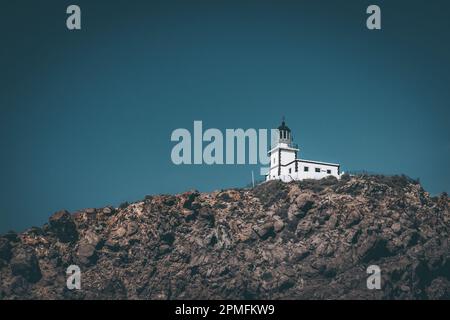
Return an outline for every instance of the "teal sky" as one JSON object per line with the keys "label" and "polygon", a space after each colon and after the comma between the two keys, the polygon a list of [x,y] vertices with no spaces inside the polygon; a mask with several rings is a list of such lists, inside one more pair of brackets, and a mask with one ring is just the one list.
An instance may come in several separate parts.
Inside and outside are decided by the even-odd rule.
{"label": "teal sky", "polygon": [[[388,174],[401,173],[420,179],[425,189],[433,194],[450,191],[450,138],[449,119],[450,84],[449,1],[263,1],[19,1],[0,3],[0,177],[0,232],[43,224],[54,211],[97,207],[141,199],[147,194],[175,193],[194,188],[204,191],[247,185],[251,180],[251,170],[259,173],[259,166],[207,165],[175,166],[171,161],[171,132],[178,127],[192,130],[193,120],[202,120],[204,128],[268,128],[278,126],[283,114],[301,150],[301,158],[341,163],[343,170],[362,170]],[[82,30],[73,32],[65,29],[66,7],[75,2],[82,9]],[[367,5],[377,3],[382,9],[382,31],[368,31],[365,26]]]}

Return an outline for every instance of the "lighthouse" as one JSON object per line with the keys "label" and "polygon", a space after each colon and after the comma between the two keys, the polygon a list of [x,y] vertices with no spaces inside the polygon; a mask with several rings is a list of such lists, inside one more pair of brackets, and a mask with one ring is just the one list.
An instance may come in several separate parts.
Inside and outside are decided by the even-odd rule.
{"label": "lighthouse", "polygon": [[294,144],[291,130],[286,124],[284,117],[281,124],[278,128],[278,133],[276,141],[268,153],[270,158],[270,167],[267,175],[266,176],[266,181],[271,180],[280,180],[287,182],[295,180],[312,179],[321,179],[328,176],[333,176],[339,179],[341,175],[339,164],[325,162],[298,158],[300,150],[298,145]]}

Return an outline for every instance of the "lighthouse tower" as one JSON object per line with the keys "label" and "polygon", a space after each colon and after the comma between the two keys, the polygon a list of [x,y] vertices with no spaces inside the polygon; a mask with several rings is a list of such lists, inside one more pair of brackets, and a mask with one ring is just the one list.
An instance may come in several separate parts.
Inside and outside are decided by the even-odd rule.
{"label": "lighthouse tower", "polygon": [[278,128],[278,138],[275,144],[269,152],[268,151],[271,161],[269,172],[266,180],[280,179],[289,181],[293,179],[288,176],[293,176],[294,172],[298,172],[298,168],[296,160],[297,158],[297,154],[299,150],[297,146],[292,143],[293,142],[291,131],[285,122],[284,117],[281,124]]}

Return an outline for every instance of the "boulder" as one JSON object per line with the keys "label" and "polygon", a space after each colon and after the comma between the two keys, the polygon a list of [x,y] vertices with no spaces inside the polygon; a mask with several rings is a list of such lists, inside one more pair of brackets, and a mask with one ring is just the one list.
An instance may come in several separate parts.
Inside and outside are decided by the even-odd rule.
{"label": "boulder", "polygon": [[94,215],[96,213],[96,209],[94,208],[88,208],[83,211],[88,215]]}
{"label": "boulder", "polygon": [[279,232],[283,230],[284,226],[284,222],[281,220],[276,220],[274,224],[274,231],[278,233]]}
{"label": "boulder", "polygon": [[110,206],[103,208],[102,213],[107,216],[109,216],[115,213],[115,209],[111,206]]}
{"label": "boulder", "polygon": [[262,225],[254,228],[254,230],[259,237],[264,240],[272,236],[272,238],[275,234],[274,233],[274,223],[272,222],[267,222]]}
{"label": "boulder", "polygon": [[235,234],[236,239],[241,242],[247,242],[258,238],[257,237],[256,235],[254,236],[253,230],[250,224],[245,225],[241,226],[240,226],[238,230],[237,229],[237,234]]}
{"label": "boulder", "polygon": [[53,233],[60,241],[65,243],[68,242],[75,242],[78,238],[78,233],[76,225],[72,217],[68,211],[63,210],[55,213],[49,219],[49,231]]}
{"label": "boulder", "polygon": [[158,248],[158,255],[163,255],[171,251],[171,246],[167,244],[161,244]]}
{"label": "boulder", "polygon": [[300,193],[302,194],[298,195],[295,201],[297,207],[300,212],[299,214],[304,214],[308,212],[314,205],[314,201],[311,194],[309,193]]}
{"label": "boulder", "polygon": [[31,249],[19,248],[15,253],[10,262],[12,274],[17,276],[21,276],[28,281],[34,283],[40,280],[42,276],[38,260],[33,250]]}
{"label": "boulder", "polygon": [[354,210],[355,211],[351,211],[347,217],[346,222],[346,227],[348,228],[353,226],[360,222],[361,218],[361,214],[358,211]]}
{"label": "boulder", "polygon": [[193,210],[187,209],[183,209],[181,210],[181,214],[185,219],[187,221],[191,221],[195,219],[197,215],[197,212]]}
{"label": "boulder", "polygon": [[302,246],[298,247],[296,247],[292,252],[292,258],[293,262],[298,262],[302,260],[310,254],[310,251],[306,248]]}
{"label": "boulder", "polygon": [[283,291],[287,290],[293,287],[296,283],[294,279],[284,275],[279,279],[278,286],[278,290],[282,292]]}
{"label": "boulder", "polygon": [[126,232],[127,236],[131,236],[137,233],[139,227],[137,223],[133,222],[131,222],[127,225],[127,229]]}
{"label": "boulder", "polygon": [[175,233],[173,232],[169,232],[162,234],[160,237],[161,241],[166,244],[170,246],[172,245],[175,240]]}
{"label": "boulder", "polygon": [[9,230],[5,235],[1,236],[10,242],[19,242],[20,240],[17,233],[14,231]]}
{"label": "boulder", "polygon": [[83,242],[79,244],[76,254],[79,262],[84,265],[89,265],[95,263],[95,262],[97,258],[95,246],[86,242]]}
{"label": "boulder", "polygon": [[400,232],[402,228],[400,223],[394,223],[391,227],[392,231],[396,233],[399,233]]}
{"label": "boulder", "polygon": [[195,204],[194,206],[194,202],[199,195],[199,192],[195,190],[191,191],[189,191],[182,194],[181,197],[182,197],[181,204],[183,208],[187,209],[194,210],[198,209],[198,204]]}
{"label": "boulder", "polygon": [[0,238],[0,259],[7,261],[11,258],[11,248],[12,248],[8,240],[4,238]]}
{"label": "boulder", "polygon": [[125,236],[127,232],[127,229],[125,227],[121,226],[120,227],[113,231],[112,236],[113,239],[119,239]]}
{"label": "boulder", "polygon": [[449,300],[450,298],[450,281],[447,279],[443,277],[438,277],[431,282],[430,286],[426,289],[426,293],[429,299],[434,300]]}

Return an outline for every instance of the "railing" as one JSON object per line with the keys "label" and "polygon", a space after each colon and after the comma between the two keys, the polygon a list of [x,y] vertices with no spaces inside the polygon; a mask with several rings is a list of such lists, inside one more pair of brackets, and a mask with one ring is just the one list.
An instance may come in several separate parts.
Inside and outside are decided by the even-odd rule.
{"label": "railing", "polygon": [[272,145],[271,148],[272,149],[278,145],[280,143],[286,143],[290,149],[291,148],[299,149],[299,148],[297,143],[287,143],[282,141],[278,141]]}

